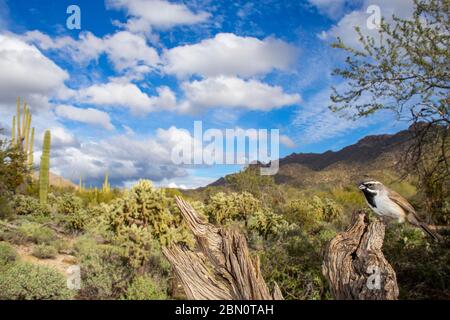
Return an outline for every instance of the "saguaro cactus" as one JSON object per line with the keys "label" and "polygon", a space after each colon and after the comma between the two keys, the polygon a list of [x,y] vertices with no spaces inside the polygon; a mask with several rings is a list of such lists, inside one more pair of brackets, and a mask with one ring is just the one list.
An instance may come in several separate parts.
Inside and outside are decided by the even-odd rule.
{"label": "saguaro cactus", "polygon": [[31,124],[32,116],[29,109],[28,110],[27,105],[24,101],[23,113],[21,112],[21,108],[20,97],[18,97],[17,102],[17,115],[13,116],[12,123],[12,131],[11,138],[14,145],[21,147],[24,151],[27,157],[27,162],[31,167],[33,164],[33,154],[34,132],[34,128],[31,128]]}
{"label": "saguaro cactus", "polygon": [[50,130],[47,130],[45,133],[42,153],[40,165],[39,187],[40,203],[42,204],[46,204],[47,200],[49,181],[49,169],[50,151],[51,137]]}
{"label": "saguaro cactus", "polygon": [[107,193],[111,192],[110,191],[110,187],[108,179],[108,171],[105,175],[104,183],[103,184],[102,188],[102,192]]}

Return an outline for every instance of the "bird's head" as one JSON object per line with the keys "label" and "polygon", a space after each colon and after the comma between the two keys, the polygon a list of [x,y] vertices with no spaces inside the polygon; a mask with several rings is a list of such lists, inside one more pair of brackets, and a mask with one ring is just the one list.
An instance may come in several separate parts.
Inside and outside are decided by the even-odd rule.
{"label": "bird's head", "polygon": [[384,185],[380,182],[375,180],[366,180],[362,182],[361,182],[358,187],[361,191],[366,192],[373,194],[377,194],[382,190],[383,186]]}

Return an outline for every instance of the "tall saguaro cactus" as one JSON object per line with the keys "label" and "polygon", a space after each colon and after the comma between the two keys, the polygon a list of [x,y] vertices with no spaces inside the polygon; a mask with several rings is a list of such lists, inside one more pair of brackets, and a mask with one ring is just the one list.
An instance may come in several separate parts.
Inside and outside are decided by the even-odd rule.
{"label": "tall saguaro cactus", "polygon": [[40,165],[39,186],[39,190],[40,202],[42,204],[46,204],[47,202],[48,191],[49,183],[49,173],[50,151],[51,137],[50,130],[46,130],[44,137],[44,141]]}
{"label": "tall saguaro cactus", "polygon": [[102,191],[105,193],[109,193],[110,191],[110,187],[108,177],[108,172],[106,172],[104,182],[102,187]]}
{"label": "tall saguaro cactus", "polygon": [[13,144],[23,149],[25,153],[27,158],[27,162],[30,167],[33,165],[33,154],[34,132],[34,127],[30,131],[32,116],[30,111],[27,107],[27,105],[24,100],[23,114],[21,111],[20,97],[18,97],[17,102],[17,115],[13,116],[12,123],[12,134],[11,136]]}

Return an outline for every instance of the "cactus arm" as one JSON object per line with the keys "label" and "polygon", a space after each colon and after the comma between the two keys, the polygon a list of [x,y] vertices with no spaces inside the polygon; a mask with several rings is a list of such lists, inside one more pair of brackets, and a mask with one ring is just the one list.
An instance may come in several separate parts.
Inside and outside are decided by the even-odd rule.
{"label": "cactus arm", "polygon": [[16,122],[16,116],[13,116],[12,123],[11,139],[11,143],[14,145],[15,144]]}
{"label": "cactus arm", "polygon": [[31,135],[29,151],[28,158],[28,163],[30,167],[30,169],[33,165],[34,159],[33,148],[34,142],[35,128],[33,127],[31,131]]}
{"label": "cactus arm", "polygon": [[41,159],[40,169],[39,188],[40,204],[47,204],[48,189],[49,185],[49,169],[50,153],[51,135],[49,130],[46,130],[44,137],[44,141]]}
{"label": "cactus arm", "polygon": [[18,97],[17,100],[17,143],[20,144],[21,142],[21,133],[20,122],[21,116],[20,118],[21,113],[20,106],[20,97]]}

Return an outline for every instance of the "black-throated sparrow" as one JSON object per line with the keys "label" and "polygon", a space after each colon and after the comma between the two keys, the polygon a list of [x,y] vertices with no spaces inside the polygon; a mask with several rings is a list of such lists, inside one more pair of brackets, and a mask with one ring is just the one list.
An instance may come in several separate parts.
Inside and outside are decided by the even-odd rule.
{"label": "black-throated sparrow", "polygon": [[369,206],[379,217],[387,217],[395,219],[400,223],[402,223],[406,221],[417,227],[419,227],[429,235],[436,240],[438,241],[442,238],[427,226],[425,223],[421,222],[415,211],[415,210],[409,202],[399,194],[385,186],[381,182],[374,180],[367,180],[360,183],[359,188],[362,191]]}

